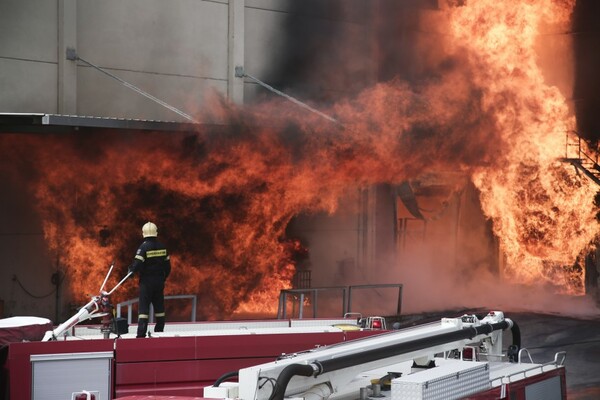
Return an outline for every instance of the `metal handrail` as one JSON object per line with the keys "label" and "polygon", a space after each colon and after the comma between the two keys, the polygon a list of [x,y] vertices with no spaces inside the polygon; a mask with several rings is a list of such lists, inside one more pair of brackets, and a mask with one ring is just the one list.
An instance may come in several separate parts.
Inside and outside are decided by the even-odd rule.
{"label": "metal handrail", "polygon": [[[127,308],[127,318],[128,324],[132,324],[132,305],[139,302],[139,298],[135,298],[116,304],[116,317],[119,318],[121,317],[121,308],[126,305]],[[191,322],[196,322],[197,299],[197,295],[170,295],[164,297],[165,300],[178,299],[191,299],[192,307],[191,318]],[[154,310],[151,304],[150,309],[149,322],[153,322],[154,318]]]}
{"label": "metal handrail", "polygon": [[566,153],[565,155],[567,159],[569,158],[568,149],[569,144],[568,143],[570,134],[575,136],[577,142],[576,146],[578,155],[576,156],[580,159],[585,159],[594,164],[598,164],[598,153],[594,154],[594,156],[587,154],[582,148],[581,141],[585,142],[589,148],[589,143],[585,139],[580,136],[579,132],[570,129],[567,133],[567,140],[566,138],[567,144]]}
{"label": "metal handrail", "polygon": [[563,366],[566,358],[566,351],[556,352],[554,360],[541,364],[533,366],[524,370],[519,371],[499,377],[490,380],[490,383],[500,380],[500,384],[506,384],[514,382],[510,379],[517,375],[523,374],[523,378],[527,378],[527,373],[539,369],[542,374],[545,367],[554,366],[552,367],[558,368]]}
{"label": "metal handrail", "polygon": [[[566,358],[566,351],[559,351],[561,352],[557,352],[555,355],[554,363],[558,366],[563,366],[565,362]],[[559,357],[561,357],[560,360],[559,362]]]}
{"label": "metal handrail", "polygon": [[[579,173],[580,170],[590,179],[599,185],[600,185],[600,166],[598,163],[598,158],[599,156],[597,148],[594,150],[589,142],[580,136],[578,132],[573,130],[566,131],[566,139],[565,158],[562,159],[563,162],[567,162],[573,165]],[[576,147],[577,154],[574,158],[570,155],[569,147]],[[582,142],[586,144],[585,148],[589,150],[592,154],[588,154],[582,147]],[[575,142],[570,143],[570,138],[575,138]]]}
{"label": "metal handrail", "polygon": [[402,295],[403,284],[368,284],[362,285],[339,286],[301,289],[285,289],[280,291],[279,302],[277,314],[277,318],[282,319],[288,318],[287,313],[287,304],[288,296],[295,296],[299,301],[298,319],[303,319],[303,306],[306,295],[311,295],[313,313],[313,317],[317,318],[318,300],[318,292],[324,292],[341,291],[342,295],[342,311],[341,316],[352,312],[352,290],[361,289],[398,288],[398,299],[396,311],[396,315],[401,315]]}
{"label": "metal handrail", "polygon": [[348,288],[345,286],[336,286],[334,287],[308,288],[306,289],[285,289],[280,291],[280,295],[277,316],[280,319],[287,319],[287,307],[286,307],[288,295],[299,296],[299,319],[303,318],[303,305],[306,294],[312,294],[312,299],[313,317],[317,317],[318,297],[318,293],[321,292],[342,291],[342,314],[346,313],[347,305],[346,301]]}
{"label": "metal handrail", "polygon": [[522,362],[521,358],[522,354],[522,353],[526,353],[526,354],[529,358],[529,359],[532,364],[534,363],[531,356],[530,352],[525,348],[523,348],[519,350],[518,355],[518,363],[521,364]]}
{"label": "metal handrail", "polygon": [[352,291],[359,289],[374,289],[396,287],[398,288],[398,298],[396,311],[396,315],[401,315],[402,297],[403,284],[365,284],[363,285],[353,285],[348,287],[348,308],[347,312],[351,312],[352,302]]}

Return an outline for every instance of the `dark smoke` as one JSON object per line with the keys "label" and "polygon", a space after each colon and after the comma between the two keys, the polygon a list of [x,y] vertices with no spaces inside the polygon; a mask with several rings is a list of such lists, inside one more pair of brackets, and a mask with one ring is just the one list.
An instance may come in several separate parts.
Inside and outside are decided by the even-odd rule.
{"label": "dark smoke", "polygon": [[573,17],[573,34],[575,58],[575,77],[574,98],[578,129],[582,137],[589,139],[597,143],[600,139],[600,101],[600,54],[600,25],[598,21],[600,17],[600,2],[593,0],[577,0]]}

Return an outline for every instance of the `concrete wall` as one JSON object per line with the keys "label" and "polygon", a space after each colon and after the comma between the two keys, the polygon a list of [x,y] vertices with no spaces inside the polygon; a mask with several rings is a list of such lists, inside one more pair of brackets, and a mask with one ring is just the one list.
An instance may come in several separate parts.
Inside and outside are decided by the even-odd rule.
{"label": "concrete wall", "polygon": [[[292,21],[299,19],[311,29],[326,33],[320,40],[332,40],[332,31],[353,45],[344,48],[338,43],[331,49],[352,49],[357,54],[351,59],[360,60],[358,65],[335,66],[335,76],[340,76],[340,71],[349,70],[360,80],[367,68],[369,57],[364,57],[364,46],[368,45],[369,25],[351,13],[342,13],[333,20],[322,12],[299,16],[298,6],[289,0],[177,0],[167,2],[156,0],[105,1],[81,0],[31,0],[25,1],[7,0],[0,4],[0,77],[3,89],[0,95],[0,112],[35,112],[182,121],[182,117],[142,96],[84,63],[66,59],[66,48],[74,48],[78,56],[104,69],[188,114],[196,116],[204,111],[205,97],[215,91],[239,103],[259,97],[272,96],[253,82],[234,76],[233,72],[236,65],[244,66],[247,73],[269,83],[273,70],[285,60],[285,55],[290,52],[289,37],[283,33]],[[326,79],[315,84],[323,91],[329,90]],[[315,65],[316,76],[332,67]],[[352,4],[365,2],[356,0]]]}
{"label": "concrete wall", "polygon": [[31,1],[5,0],[0,3],[0,112],[56,112],[57,108],[57,4],[57,0],[43,0]]}
{"label": "concrete wall", "polygon": [[[194,114],[202,105],[204,95],[211,89],[226,94],[228,58],[228,5],[226,1],[176,1],[172,2],[140,0],[136,1],[77,2],[77,50],[79,56],[107,70],[151,94],[189,114]],[[124,87],[118,82],[80,63],[77,80],[78,114],[170,120],[179,119],[173,112]]]}
{"label": "concrete wall", "polygon": [[84,63],[66,60],[66,47],[76,48],[77,55],[189,114],[195,113],[202,105],[204,96],[211,90],[227,93],[228,63],[229,5],[227,1],[127,1],[84,1],[61,0],[53,1],[2,2],[0,12],[0,32],[3,38],[0,43],[1,80],[8,82],[7,89],[0,96],[0,112],[36,112],[167,120],[181,120],[180,116],[131,90]]}
{"label": "concrete wall", "polygon": [[[0,178],[2,182],[2,193],[0,197],[0,218],[2,222],[0,226],[0,253],[2,257],[0,264],[0,304],[3,308],[0,312],[0,318],[15,315],[32,315],[52,319],[56,317],[57,304],[55,286],[52,282],[52,276],[56,271],[56,255],[50,254],[46,246],[39,217],[33,210],[29,196],[25,188],[10,177],[3,175],[0,170]],[[61,314],[64,310],[64,305],[59,305],[58,309]],[[61,291],[59,291],[59,304],[62,303]]]}

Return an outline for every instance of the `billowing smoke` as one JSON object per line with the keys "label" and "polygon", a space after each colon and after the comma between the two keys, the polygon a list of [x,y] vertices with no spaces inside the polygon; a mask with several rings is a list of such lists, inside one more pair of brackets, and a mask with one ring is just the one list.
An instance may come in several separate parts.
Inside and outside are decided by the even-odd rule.
{"label": "billowing smoke", "polygon": [[[559,162],[566,131],[574,124],[559,90],[546,84],[536,63],[534,41],[540,22],[568,19],[572,2],[482,0],[439,11],[448,32],[443,44],[446,54],[436,74],[418,83],[394,79],[375,84],[352,97],[342,98],[323,110],[337,120],[337,124],[277,100],[241,110],[215,102],[210,112],[226,119],[226,126],[205,126],[192,133],[145,133],[36,136],[4,135],[0,141],[5,156],[1,165],[14,172],[30,188],[43,221],[48,247],[62,255],[73,296],[81,301],[96,289],[113,259],[123,275],[140,238],[139,229],[147,219],[156,222],[173,255],[174,271],[166,290],[168,294],[193,293],[199,294],[199,318],[225,318],[241,307],[272,312],[280,289],[289,287],[297,261],[306,251],[296,238],[286,236],[286,226],[295,215],[336,211],[354,189],[382,183],[397,184],[427,172],[456,171],[470,178],[480,194],[483,212],[490,219],[507,260],[505,274],[524,285],[552,280],[567,293],[581,293],[582,272],[567,269],[597,232],[592,201],[595,191],[590,183]],[[134,284],[120,290],[115,301],[136,296]]]}

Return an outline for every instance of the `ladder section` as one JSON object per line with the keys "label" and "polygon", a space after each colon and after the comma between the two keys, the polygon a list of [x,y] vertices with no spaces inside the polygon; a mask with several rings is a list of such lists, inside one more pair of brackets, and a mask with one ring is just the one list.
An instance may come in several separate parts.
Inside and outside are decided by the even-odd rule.
{"label": "ladder section", "polygon": [[567,131],[566,136],[566,140],[565,157],[562,161],[570,163],[579,171],[580,171],[593,181],[600,186],[600,166],[598,163],[598,152],[592,148],[586,140],[580,136],[579,132],[573,131]]}

